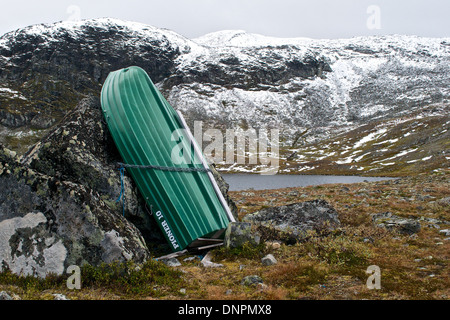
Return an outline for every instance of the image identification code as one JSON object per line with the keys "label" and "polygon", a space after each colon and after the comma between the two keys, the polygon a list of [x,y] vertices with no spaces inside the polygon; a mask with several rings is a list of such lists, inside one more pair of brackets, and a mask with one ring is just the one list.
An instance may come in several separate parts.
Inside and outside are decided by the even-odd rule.
{"label": "image identification code", "polygon": [[222,305],[222,308],[207,307],[203,306],[190,306],[187,304],[184,306],[179,307],[178,314],[181,315],[201,315],[207,318],[213,314],[232,315],[270,315],[272,312],[271,305],[248,305],[244,304],[234,305],[230,305],[226,304]]}

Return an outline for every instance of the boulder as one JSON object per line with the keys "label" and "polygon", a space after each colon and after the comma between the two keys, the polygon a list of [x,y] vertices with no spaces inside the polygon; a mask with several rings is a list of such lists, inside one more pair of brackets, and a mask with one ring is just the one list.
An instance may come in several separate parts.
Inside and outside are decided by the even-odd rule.
{"label": "boulder", "polygon": [[2,165],[10,168],[0,175],[0,264],[2,269],[7,268],[16,274],[33,275],[44,277],[49,273],[63,274],[68,266],[88,264],[95,265],[105,262],[133,260],[137,262],[144,262],[149,256],[149,251],[138,229],[115,210],[112,210],[99,193],[80,184],[51,177],[15,163],[1,161]]}
{"label": "boulder", "polygon": [[311,231],[315,231],[319,232],[326,231],[330,231],[340,226],[340,222],[337,211],[325,200],[314,200],[282,206],[265,208],[253,214],[246,215],[243,219],[243,221],[259,225],[259,230],[265,230],[263,233],[270,234],[269,238],[277,238],[288,243],[298,241],[304,238]]}
{"label": "boulder", "polygon": [[132,179],[125,173],[123,178],[124,188],[124,193],[120,201],[116,202],[121,192],[121,187],[118,163],[122,161],[114,142],[104,121],[98,97],[88,97],[80,102],[76,108],[65,117],[59,125],[24,155],[20,163],[36,172],[51,176],[58,180],[67,181],[80,185],[97,193],[110,212],[124,217],[138,228],[145,241],[155,247],[166,246],[164,237],[156,223],[146,208],[144,200],[140,195]]}

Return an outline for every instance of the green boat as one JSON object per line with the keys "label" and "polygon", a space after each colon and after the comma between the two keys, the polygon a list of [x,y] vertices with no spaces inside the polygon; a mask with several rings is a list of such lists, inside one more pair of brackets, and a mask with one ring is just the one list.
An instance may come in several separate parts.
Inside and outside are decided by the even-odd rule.
{"label": "green boat", "polygon": [[177,252],[195,248],[213,246],[222,241],[225,230],[230,222],[235,220],[218,186],[204,157],[181,114],[173,109],[152,82],[150,78],[143,69],[134,66],[109,73],[101,91],[101,103],[104,116],[114,141],[124,162],[123,166],[135,182],[173,251]]}

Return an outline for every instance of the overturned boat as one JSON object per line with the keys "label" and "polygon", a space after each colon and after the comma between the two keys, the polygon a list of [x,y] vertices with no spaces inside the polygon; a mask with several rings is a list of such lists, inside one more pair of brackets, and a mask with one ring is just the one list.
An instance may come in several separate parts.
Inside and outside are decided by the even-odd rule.
{"label": "overturned boat", "polygon": [[197,247],[205,247],[220,243],[228,224],[235,220],[226,202],[202,153],[180,113],[175,111],[158,90],[144,70],[134,66],[109,73],[103,86],[101,94],[102,111],[114,141],[123,160],[122,165],[135,182],[173,251],[177,252]]}

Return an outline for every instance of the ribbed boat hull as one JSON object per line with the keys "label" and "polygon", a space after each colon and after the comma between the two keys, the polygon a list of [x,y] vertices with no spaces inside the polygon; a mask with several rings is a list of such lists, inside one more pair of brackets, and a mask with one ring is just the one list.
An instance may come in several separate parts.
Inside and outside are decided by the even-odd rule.
{"label": "ribbed boat hull", "polygon": [[[138,67],[131,67],[110,73],[103,86],[101,96],[101,103],[106,122],[124,163],[135,165],[152,165],[168,167],[203,168],[200,159],[190,164],[177,164],[172,162],[172,152],[181,146],[186,150],[191,148],[190,142],[187,136],[182,134],[184,127],[178,115],[154,85],[145,71]],[[207,172],[178,172],[153,169],[127,168],[127,171],[133,179],[148,205],[173,251],[182,251],[201,238],[208,238],[216,236],[227,227],[230,221],[226,211],[217,194]],[[173,132],[181,133],[182,140],[173,139]]]}

